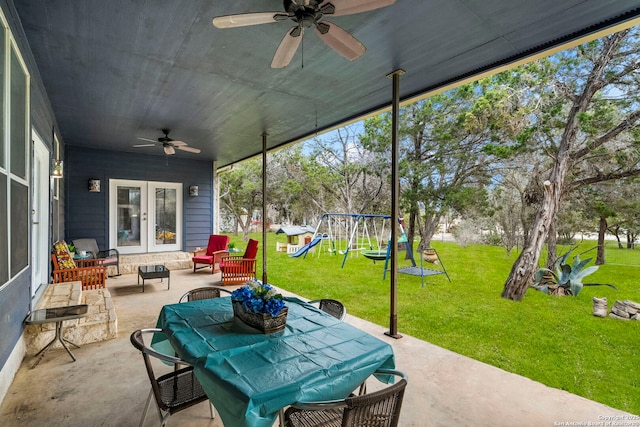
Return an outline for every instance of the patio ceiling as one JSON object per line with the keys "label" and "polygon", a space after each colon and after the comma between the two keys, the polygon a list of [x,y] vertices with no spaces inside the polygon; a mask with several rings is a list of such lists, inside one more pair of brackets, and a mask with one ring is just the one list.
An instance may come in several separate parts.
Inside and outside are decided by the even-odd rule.
{"label": "patio ceiling", "polygon": [[309,31],[288,68],[270,69],[271,60],[278,44],[293,22],[284,22],[230,29],[216,29],[210,19],[219,15],[283,10],[282,0],[152,0],[85,1],[15,0],[15,5],[56,116],[58,130],[66,144],[162,155],[160,147],[132,148],[140,137],[154,139],[162,135],[161,128],[171,128],[171,136],[203,150],[201,154],[178,152],[178,156],[216,160],[221,168],[262,152],[262,132],[268,133],[268,149],[299,141],[391,105],[391,82],[385,75],[399,68],[407,71],[401,78],[401,100],[411,99],[453,83],[533,55],[620,24],[627,25],[640,15],[640,0],[398,0],[392,7],[328,19],[350,32],[368,48],[364,56],[351,63],[324,44],[315,33]]}

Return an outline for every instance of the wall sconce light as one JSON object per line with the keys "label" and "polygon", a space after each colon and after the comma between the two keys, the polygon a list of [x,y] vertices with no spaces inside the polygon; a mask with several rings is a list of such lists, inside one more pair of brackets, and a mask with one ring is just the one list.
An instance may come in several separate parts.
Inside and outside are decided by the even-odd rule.
{"label": "wall sconce light", "polygon": [[99,193],[101,191],[100,188],[101,183],[99,179],[89,179],[88,184],[89,193],[90,192],[95,192]]}
{"label": "wall sconce light", "polygon": [[56,179],[60,179],[63,178],[63,161],[61,160],[55,160],[54,163],[51,177]]}
{"label": "wall sconce light", "polygon": [[189,195],[192,197],[197,197],[199,194],[199,189],[197,185],[193,185],[189,187]]}

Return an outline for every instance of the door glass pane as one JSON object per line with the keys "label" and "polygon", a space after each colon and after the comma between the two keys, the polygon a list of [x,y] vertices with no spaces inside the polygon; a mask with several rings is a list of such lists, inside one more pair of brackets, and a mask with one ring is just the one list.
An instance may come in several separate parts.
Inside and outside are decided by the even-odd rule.
{"label": "door glass pane", "polygon": [[176,211],[176,200],[177,190],[169,188],[157,188],[155,192],[155,227],[156,245],[176,244],[176,228],[177,224]]}
{"label": "door glass pane", "polygon": [[140,225],[141,203],[141,191],[140,187],[134,187],[118,186],[117,193],[117,232],[118,246],[141,246]]}

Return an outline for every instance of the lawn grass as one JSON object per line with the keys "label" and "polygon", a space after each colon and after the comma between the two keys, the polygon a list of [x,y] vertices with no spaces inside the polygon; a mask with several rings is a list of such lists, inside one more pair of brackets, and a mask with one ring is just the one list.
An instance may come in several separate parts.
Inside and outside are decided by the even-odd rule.
{"label": "lawn grass", "polygon": [[[472,358],[537,381],[634,414],[640,414],[640,322],[593,317],[592,312],[592,297],[607,297],[610,309],[615,300],[627,299],[640,302],[640,250],[617,249],[607,245],[607,263],[583,282],[613,283],[619,290],[606,287],[585,287],[578,297],[552,297],[530,289],[521,303],[499,297],[505,281],[517,254],[515,250],[509,257],[503,248],[479,245],[460,246],[454,243],[433,241],[433,245],[437,250],[451,278],[451,283],[442,275],[427,277],[422,288],[420,277],[398,274],[398,331]],[[332,255],[326,252],[310,254],[305,258],[292,258],[281,252],[275,253],[276,241],[286,242],[284,237],[270,233],[267,237],[268,282],[310,299],[327,297],[342,300],[350,314],[383,326],[389,325],[389,276],[383,281],[384,261],[376,263],[358,254],[348,257],[343,269],[341,255]],[[595,247],[595,242],[584,242],[574,253]],[[230,237],[240,248],[245,245],[239,236]],[[590,251],[581,257],[595,257],[595,251]],[[399,267],[408,265],[408,261],[400,259]],[[262,272],[260,250],[258,276]],[[558,253],[563,253],[567,248],[558,248]]]}

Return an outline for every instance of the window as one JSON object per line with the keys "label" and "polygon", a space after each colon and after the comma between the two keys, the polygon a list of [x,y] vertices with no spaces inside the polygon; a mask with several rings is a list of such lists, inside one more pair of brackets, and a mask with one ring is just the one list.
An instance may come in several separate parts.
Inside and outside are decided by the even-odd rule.
{"label": "window", "polygon": [[0,288],[28,266],[29,259],[29,223],[30,218],[29,195],[29,130],[30,126],[29,109],[29,91],[30,77],[9,31],[3,16],[0,12],[0,96],[0,108],[2,112],[0,119]]}

